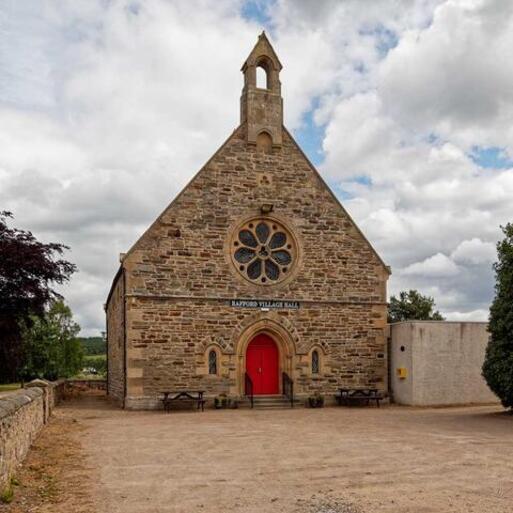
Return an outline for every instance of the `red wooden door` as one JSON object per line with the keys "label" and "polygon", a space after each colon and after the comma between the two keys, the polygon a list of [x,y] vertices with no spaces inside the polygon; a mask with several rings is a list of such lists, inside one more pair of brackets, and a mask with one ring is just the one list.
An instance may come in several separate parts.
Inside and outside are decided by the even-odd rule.
{"label": "red wooden door", "polygon": [[253,382],[254,392],[255,395],[269,394],[279,394],[279,356],[276,344],[272,338],[264,334],[260,334],[253,339],[248,346],[246,356],[246,370]]}

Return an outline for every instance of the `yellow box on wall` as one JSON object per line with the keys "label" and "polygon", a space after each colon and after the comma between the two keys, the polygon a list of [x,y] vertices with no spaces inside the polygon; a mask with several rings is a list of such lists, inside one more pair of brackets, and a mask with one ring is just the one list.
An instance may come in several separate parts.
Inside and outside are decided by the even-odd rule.
{"label": "yellow box on wall", "polygon": [[396,369],[397,377],[400,379],[406,379],[407,377],[407,369],[403,367]]}

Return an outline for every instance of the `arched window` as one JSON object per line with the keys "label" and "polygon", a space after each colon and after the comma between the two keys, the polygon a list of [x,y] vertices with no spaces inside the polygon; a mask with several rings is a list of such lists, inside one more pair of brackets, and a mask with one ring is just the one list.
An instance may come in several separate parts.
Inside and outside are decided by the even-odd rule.
{"label": "arched window", "polygon": [[208,358],[208,368],[209,374],[214,375],[218,374],[217,373],[217,353],[216,351],[212,349],[209,353]]}
{"label": "arched window", "polygon": [[265,131],[260,133],[257,136],[257,151],[261,151],[265,153],[270,153],[272,150],[272,139],[270,135],[266,132]]}
{"label": "arched window", "polygon": [[320,364],[319,357],[319,353],[316,349],[312,352],[311,359],[311,366],[312,374],[318,374],[319,372]]}
{"label": "arched window", "polygon": [[269,83],[268,76],[266,69],[261,65],[260,65],[256,67],[256,84],[257,88],[266,89],[270,88],[269,87]]}

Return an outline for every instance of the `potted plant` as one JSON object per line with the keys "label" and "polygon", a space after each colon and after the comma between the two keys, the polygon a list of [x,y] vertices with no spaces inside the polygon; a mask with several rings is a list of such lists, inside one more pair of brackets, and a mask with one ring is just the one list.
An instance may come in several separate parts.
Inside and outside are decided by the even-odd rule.
{"label": "potted plant", "polygon": [[226,394],[222,393],[215,397],[214,401],[214,405],[216,409],[217,409],[226,408],[227,398]]}
{"label": "potted plant", "polygon": [[319,393],[320,392],[315,392],[314,394],[308,397],[308,403],[311,408],[320,408],[324,406],[324,396]]}
{"label": "potted plant", "polygon": [[214,405],[218,410],[228,408],[237,408],[237,402],[231,399],[224,393],[220,394],[214,398]]}

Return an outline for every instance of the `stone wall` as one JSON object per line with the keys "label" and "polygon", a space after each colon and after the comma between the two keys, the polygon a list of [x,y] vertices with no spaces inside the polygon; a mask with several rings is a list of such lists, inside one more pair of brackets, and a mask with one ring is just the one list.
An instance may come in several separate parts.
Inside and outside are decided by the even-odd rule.
{"label": "stone wall", "polygon": [[[205,390],[207,398],[222,393],[239,398],[243,392],[243,378],[240,364],[244,357],[240,343],[246,328],[260,322],[265,329],[292,333],[291,349],[284,358],[282,369],[295,379],[295,392],[298,397],[304,397],[316,391],[332,396],[341,387],[375,387],[385,390],[386,353],[383,339],[382,320],[384,315],[380,308],[373,309],[366,305],[357,306],[315,303],[304,305],[298,310],[274,312],[257,312],[246,309],[235,310],[224,302],[197,300],[193,302],[181,300],[131,300],[131,317],[134,327],[130,328],[128,408],[149,408],[158,406],[157,396],[163,391],[188,388]],[[220,354],[218,375],[209,375],[207,363],[208,351],[215,346]],[[310,356],[314,347],[320,352],[321,366],[319,374],[311,375]]]}
{"label": "stone wall", "polygon": [[[277,316],[283,321],[283,339],[290,338],[289,351],[282,359],[281,369],[291,373],[297,395],[305,395],[317,390],[329,396],[342,386],[374,386],[386,392],[386,347],[383,329],[386,324],[386,286],[388,270],[284,129],[282,147],[263,152],[245,140],[245,127],[240,127],[220,150],[125,256],[118,276],[108,300],[107,319],[109,346],[109,395],[119,399],[123,393],[123,366],[126,358],[127,407],[156,407],[159,391],[202,387],[210,396],[221,392],[241,396],[244,358],[237,348],[244,326]],[[287,280],[268,286],[252,283],[240,274],[231,261],[233,232],[245,217],[258,216],[263,203],[273,204],[272,217],[289,229],[297,239],[298,259]],[[298,301],[301,309],[266,312],[230,307],[231,298],[251,298]],[[217,376],[208,376],[206,368],[206,349],[215,346],[220,354],[220,370]],[[322,372],[315,376],[309,375],[309,355],[314,347],[321,348]],[[126,319],[126,357],[123,352],[123,333]],[[123,318],[123,293],[125,297],[125,313]]]}
{"label": "stone wall", "polygon": [[120,273],[111,292],[107,305],[107,335],[108,345],[107,349],[108,381],[107,386],[109,396],[117,402],[122,402],[124,397],[125,369],[124,338],[125,311],[124,282],[123,273]]}
{"label": "stone wall", "polygon": [[[119,328],[125,328],[124,343],[126,352],[109,350],[109,391],[119,396],[121,365],[125,365],[126,406],[149,405],[164,390],[202,387],[210,394],[225,392],[241,396],[248,331],[257,326],[277,343],[280,370],[291,374],[298,395],[317,391],[329,395],[343,385],[372,385],[386,392],[386,346],[383,330],[386,324],[386,286],[389,270],[283,125],[279,59],[263,33],[243,66],[244,84],[241,99],[241,124],[124,256],[107,307],[109,348],[116,348],[120,341]],[[247,311],[230,304],[230,299],[251,299],[300,303],[299,311],[287,306],[277,314],[265,308]],[[218,375],[207,375],[206,350],[218,352],[221,363]],[[311,375],[309,360],[313,347],[322,355],[320,375]],[[264,89],[256,84],[256,66],[263,66],[269,79]],[[119,293],[124,294],[124,325],[121,323]]]}
{"label": "stone wall", "polygon": [[[141,238],[122,261],[126,273],[126,295],[167,295],[193,297],[254,297],[282,299],[385,302],[388,274],[382,262],[351,219],[306,159],[288,133],[284,131],[283,146],[268,153],[259,152],[256,147],[245,142],[244,127],[240,127],[212,159]],[[260,215],[260,207],[265,203],[274,205],[272,215],[289,227],[298,239],[300,257],[294,278],[277,285],[262,286],[243,279],[229,260],[233,247],[228,247],[232,232],[246,216]]]}
{"label": "stone wall", "polygon": [[107,391],[107,381],[104,379],[67,379],[65,385],[66,392],[74,390],[82,391],[93,390]]}
{"label": "stone wall", "polygon": [[55,405],[59,402],[62,397],[64,382],[51,383],[43,380],[37,380],[28,384],[26,388],[12,392],[0,397],[0,494],[9,484],[10,478],[15,472],[17,467],[24,459],[33,441],[49,418]]}
{"label": "stone wall", "polygon": [[[424,406],[437,405],[480,404],[498,402],[497,398],[487,386],[481,374],[481,369],[489,336],[486,323],[478,322],[414,321],[394,324],[390,326],[390,375],[393,400],[400,404]],[[405,368],[406,377],[400,378],[397,371]]]}

